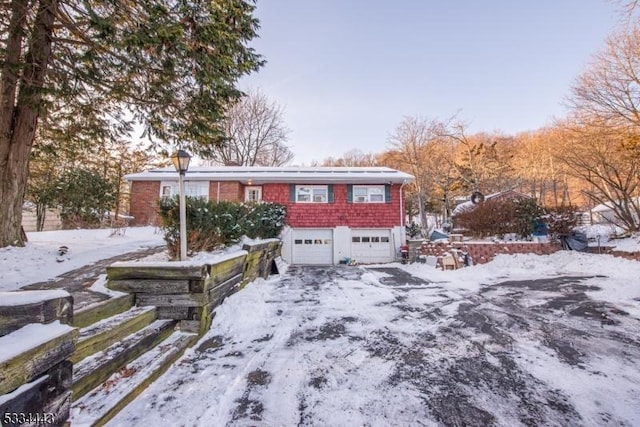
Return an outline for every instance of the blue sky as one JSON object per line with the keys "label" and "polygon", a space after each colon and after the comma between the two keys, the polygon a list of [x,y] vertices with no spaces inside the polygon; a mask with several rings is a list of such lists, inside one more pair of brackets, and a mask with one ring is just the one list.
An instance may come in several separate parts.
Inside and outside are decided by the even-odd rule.
{"label": "blue sky", "polygon": [[261,22],[260,38],[250,44],[268,61],[263,70],[240,81],[241,89],[259,88],[272,100],[284,107],[286,125],[291,130],[288,143],[295,154],[294,164],[305,164],[331,156],[338,157],[354,147],[366,152],[379,152],[388,148],[389,137],[405,115],[445,119],[455,114],[469,124],[469,131],[499,131],[508,134],[537,129],[564,115],[563,99],[569,95],[571,85],[619,22],[614,0],[340,0],[258,0],[256,15]]}

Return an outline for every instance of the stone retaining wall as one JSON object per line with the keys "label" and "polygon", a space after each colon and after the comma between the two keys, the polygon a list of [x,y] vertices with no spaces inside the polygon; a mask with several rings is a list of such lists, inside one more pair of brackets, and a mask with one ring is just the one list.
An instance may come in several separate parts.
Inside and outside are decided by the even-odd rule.
{"label": "stone retaining wall", "polygon": [[556,243],[511,242],[453,242],[449,243],[433,242],[427,242],[422,244],[420,251],[422,255],[441,256],[452,249],[456,249],[468,252],[472,258],[475,264],[483,264],[489,262],[494,259],[496,255],[501,254],[532,253],[539,255],[546,255],[561,250],[560,244]]}

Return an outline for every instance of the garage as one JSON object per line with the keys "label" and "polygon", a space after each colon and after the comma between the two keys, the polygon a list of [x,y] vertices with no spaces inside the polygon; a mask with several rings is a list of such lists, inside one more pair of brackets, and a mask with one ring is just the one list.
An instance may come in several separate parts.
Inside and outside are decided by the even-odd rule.
{"label": "garage", "polygon": [[390,236],[390,230],[386,229],[353,229],[351,235],[351,256],[359,263],[384,263],[393,261],[393,254]]}
{"label": "garage", "polygon": [[292,229],[292,264],[317,265],[329,265],[333,263],[333,231],[330,229]]}

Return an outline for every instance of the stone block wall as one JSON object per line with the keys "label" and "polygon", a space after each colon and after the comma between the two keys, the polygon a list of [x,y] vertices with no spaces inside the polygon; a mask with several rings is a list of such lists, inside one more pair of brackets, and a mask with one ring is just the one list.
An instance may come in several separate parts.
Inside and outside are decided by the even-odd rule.
{"label": "stone block wall", "polygon": [[475,264],[483,264],[489,262],[494,259],[496,255],[501,254],[533,253],[539,255],[547,255],[562,249],[558,243],[509,242],[465,242],[439,243],[428,242],[421,245],[421,255],[441,256],[452,249],[456,249],[468,252],[472,258]]}

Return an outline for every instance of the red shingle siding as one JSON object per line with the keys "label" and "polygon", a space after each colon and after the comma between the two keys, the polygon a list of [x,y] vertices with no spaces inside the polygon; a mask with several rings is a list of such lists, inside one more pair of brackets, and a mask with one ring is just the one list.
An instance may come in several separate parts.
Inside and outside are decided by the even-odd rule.
{"label": "red shingle siding", "polygon": [[287,206],[287,224],[293,227],[325,227],[332,228],[336,226],[348,226],[352,228],[389,228],[400,225],[400,184],[391,186],[391,203],[347,203],[347,184],[334,184],[334,203],[291,203],[290,184],[264,184],[262,192],[263,201],[269,201],[283,204]]}
{"label": "red shingle siding", "polygon": [[133,181],[131,185],[131,200],[130,213],[134,218],[132,225],[158,225],[160,221],[158,213],[158,202],[160,191],[160,181]]}

